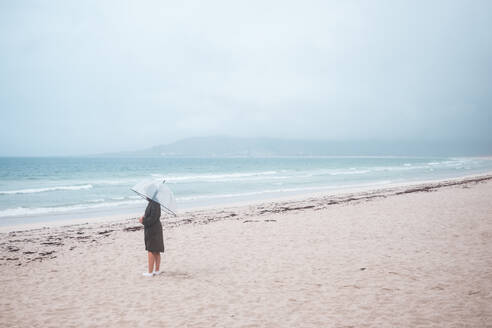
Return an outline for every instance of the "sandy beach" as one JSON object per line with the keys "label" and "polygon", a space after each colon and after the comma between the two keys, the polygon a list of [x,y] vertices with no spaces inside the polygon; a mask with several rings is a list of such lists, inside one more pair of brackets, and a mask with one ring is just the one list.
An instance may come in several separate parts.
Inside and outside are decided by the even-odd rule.
{"label": "sandy beach", "polygon": [[241,206],[184,212],[174,219],[162,218],[166,251],[163,257],[163,274],[150,278],[142,277],[146,264],[142,230],[136,219],[108,223],[72,225],[0,234],[0,326],[5,327],[492,327],[492,175],[358,192]]}

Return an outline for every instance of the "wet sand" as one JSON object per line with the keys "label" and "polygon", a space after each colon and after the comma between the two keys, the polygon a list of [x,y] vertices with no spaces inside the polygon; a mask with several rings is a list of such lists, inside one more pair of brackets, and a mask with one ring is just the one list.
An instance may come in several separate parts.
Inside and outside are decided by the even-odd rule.
{"label": "wet sand", "polygon": [[492,327],[492,175],[351,193],[243,206],[184,212],[174,219],[163,219],[166,252],[163,258],[163,274],[150,278],[142,277],[146,262],[141,225],[134,219],[109,223],[73,225],[0,234],[0,321],[6,327],[48,326],[81,327],[107,326],[128,327],[142,326],[153,327],[258,327]]}

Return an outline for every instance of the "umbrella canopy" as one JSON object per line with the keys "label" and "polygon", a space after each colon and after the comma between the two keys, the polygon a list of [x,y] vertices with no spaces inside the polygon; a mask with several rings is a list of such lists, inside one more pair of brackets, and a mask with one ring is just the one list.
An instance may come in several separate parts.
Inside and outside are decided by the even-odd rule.
{"label": "umbrella canopy", "polygon": [[175,212],[176,208],[176,204],[173,192],[165,184],[165,180],[157,179],[159,180],[154,179],[152,180],[146,180],[138,183],[130,189],[145,198],[148,198],[160,204],[167,212],[176,216]]}

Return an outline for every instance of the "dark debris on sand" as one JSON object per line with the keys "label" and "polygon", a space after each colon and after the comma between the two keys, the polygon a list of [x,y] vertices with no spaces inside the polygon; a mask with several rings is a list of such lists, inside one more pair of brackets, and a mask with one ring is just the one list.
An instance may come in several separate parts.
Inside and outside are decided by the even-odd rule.
{"label": "dark debris on sand", "polygon": [[0,265],[11,263],[11,265],[19,265],[34,262],[40,262],[44,260],[56,258],[55,253],[67,250],[75,250],[78,244],[84,244],[91,245],[98,244],[99,241],[109,236],[115,231],[114,226],[121,230],[122,222],[114,224],[107,224],[99,226],[91,226],[81,227],[75,224],[71,230],[66,227],[38,229],[23,231],[17,231],[6,234],[0,234],[0,237],[6,241],[0,244],[0,252],[4,251],[20,255],[13,257],[4,257],[0,258]]}
{"label": "dark debris on sand", "polygon": [[123,231],[129,232],[138,231],[143,229],[143,225],[139,225],[141,226],[133,226],[124,228]]}
{"label": "dark debris on sand", "polygon": [[[204,210],[185,213],[177,219],[169,220],[164,219],[162,222],[165,229],[173,228],[188,224],[207,224],[224,220],[236,220],[244,223],[273,222],[278,222],[264,217],[273,214],[279,214],[292,211],[321,210],[333,205],[356,203],[374,200],[378,198],[385,198],[392,195],[401,195],[419,192],[431,192],[443,187],[456,186],[467,189],[471,185],[485,182],[492,179],[492,175],[458,180],[450,180],[424,184],[420,186],[396,187],[344,195],[334,195],[297,201],[273,202],[248,206],[247,210],[241,209],[241,216],[233,210]],[[122,222],[94,225],[85,224],[73,225],[57,228],[44,228],[25,231],[15,231],[5,234],[0,234],[0,254],[11,254],[16,256],[0,256],[0,265],[18,265],[55,258],[53,254],[67,250],[73,251],[77,246],[95,247],[105,238],[119,231],[131,233],[141,231],[144,227],[140,224],[135,225],[137,218],[133,218]],[[32,258],[32,255],[37,253],[37,257]],[[258,216],[265,219],[258,220]],[[361,272],[367,268],[360,268]]]}

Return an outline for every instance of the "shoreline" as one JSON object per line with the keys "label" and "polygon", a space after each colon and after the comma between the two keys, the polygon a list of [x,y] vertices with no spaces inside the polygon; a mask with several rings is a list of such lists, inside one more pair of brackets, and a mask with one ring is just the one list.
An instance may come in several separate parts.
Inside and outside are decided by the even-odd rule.
{"label": "shoreline", "polygon": [[[471,185],[492,181],[492,174],[488,174],[441,180],[430,182],[408,184],[397,186],[366,190],[360,190],[342,193],[309,195],[276,200],[219,207],[212,207],[189,210],[181,213],[175,218],[160,218],[165,230],[187,225],[204,224],[227,220],[241,220],[245,222],[273,214],[325,210],[333,206],[364,202],[391,197],[398,197],[402,195],[424,192],[429,192],[459,186],[467,188]],[[0,251],[4,255],[0,257],[0,265],[10,265],[20,266],[43,260],[57,258],[53,254],[75,249],[79,243],[100,243],[113,234],[121,232],[131,232],[143,230],[143,226],[138,224],[137,217],[122,219],[120,215],[118,219],[110,218],[104,221],[71,223],[63,225],[31,228],[26,230],[15,230],[7,232],[0,232]]]}
{"label": "shoreline", "polygon": [[[492,171],[476,174],[474,174],[451,178],[412,181],[384,184],[373,184],[369,183],[367,187],[355,186],[349,186],[337,189],[326,191],[315,191],[299,194],[282,196],[263,199],[248,200],[225,203],[190,207],[177,212],[178,217],[193,212],[209,211],[225,209],[233,209],[238,207],[257,206],[270,203],[289,202],[304,201],[310,199],[331,197],[370,192],[391,192],[393,189],[424,185],[428,185],[452,182],[466,183],[467,180],[488,177],[492,178]],[[6,233],[26,231],[75,226],[79,225],[108,224],[116,224],[125,222],[139,217],[143,213],[126,213],[112,215],[84,217],[32,223],[22,223],[11,225],[0,226],[0,235]],[[164,220],[169,220],[169,217]]]}

